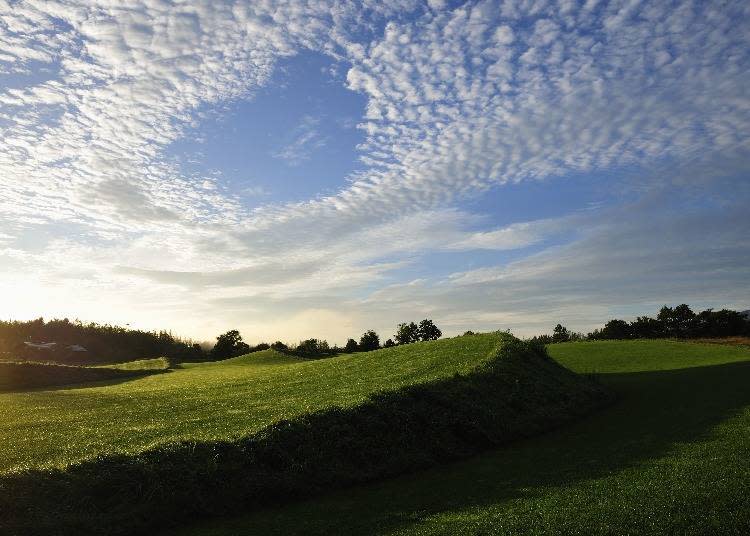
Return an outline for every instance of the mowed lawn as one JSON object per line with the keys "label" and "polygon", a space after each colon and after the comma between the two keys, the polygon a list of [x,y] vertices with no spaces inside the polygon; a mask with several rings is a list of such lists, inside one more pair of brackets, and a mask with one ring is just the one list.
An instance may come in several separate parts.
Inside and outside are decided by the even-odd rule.
{"label": "mowed lawn", "polygon": [[665,341],[605,341],[551,345],[550,354],[564,364],[580,372],[598,372],[601,381],[618,392],[621,398],[616,405],[567,428],[462,462],[407,476],[229,520],[209,522],[173,533],[197,536],[241,534],[393,534],[406,535],[483,534],[750,534],[750,348]]}
{"label": "mowed lawn", "polygon": [[0,472],[51,466],[62,466],[104,453],[135,453],[160,443],[184,440],[228,439],[254,432],[273,422],[333,405],[346,406],[359,402],[375,391],[395,389],[404,385],[452,376],[455,372],[467,372],[494,353],[501,339],[495,334],[482,334],[312,361],[292,358],[270,350],[217,363],[187,365],[176,370],[117,383],[80,385],[52,389],[0,394],[0,446]]}

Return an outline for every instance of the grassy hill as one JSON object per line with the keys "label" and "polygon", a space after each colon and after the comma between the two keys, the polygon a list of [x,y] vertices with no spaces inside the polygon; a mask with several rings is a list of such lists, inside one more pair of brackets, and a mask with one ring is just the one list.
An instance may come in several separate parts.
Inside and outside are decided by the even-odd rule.
{"label": "grassy hill", "polygon": [[551,345],[549,351],[555,359],[579,372],[597,372],[602,383],[619,394],[619,403],[569,427],[461,462],[400,478],[283,507],[268,509],[228,521],[207,523],[169,533],[191,536],[326,534],[452,535],[477,534],[695,534],[750,535],[750,440],[750,348],[666,341],[602,341]]}
{"label": "grassy hill", "polygon": [[466,373],[489,358],[500,342],[498,334],[485,334],[385,349],[367,354],[345,355],[325,360],[310,361],[294,358],[269,350],[215,363],[187,364],[169,373],[134,379],[112,385],[79,386],[48,391],[0,393],[3,416],[0,423],[0,473],[30,468],[60,467],[107,453],[134,454],[163,443],[185,440],[222,440],[245,436],[279,420],[291,418],[332,405],[349,406],[362,401],[373,392],[448,377],[456,373]]}
{"label": "grassy hill", "polygon": [[116,385],[48,392],[16,393],[0,397],[10,409],[10,419],[2,423],[5,444],[26,443],[27,450],[15,448],[3,453],[5,473],[0,476],[0,530],[22,533],[129,533],[180,522],[193,515],[217,515],[271,502],[275,503],[432,466],[556,427],[611,401],[608,391],[556,364],[542,352],[507,335],[487,334],[417,344],[317,361],[301,361],[268,351],[214,364],[193,365],[165,374]]}

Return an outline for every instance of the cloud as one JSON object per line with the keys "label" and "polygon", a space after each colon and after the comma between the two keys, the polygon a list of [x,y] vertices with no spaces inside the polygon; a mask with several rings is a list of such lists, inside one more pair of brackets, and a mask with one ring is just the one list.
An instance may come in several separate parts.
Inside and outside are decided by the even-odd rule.
{"label": "cloud", "polygon": [[653,314],[663,304],[690,303],[697,306],[744,308],[750,294],[750,224],[740,203],[724,209],[724,219],[712,210],[701,210],[696,213],[672,213],[661,203],[648,203],[602,212],[590,216],[582,237],[566,244],[546,248],[541,252],[501,266],[493,266],[456,273],[438,283],[421,282],[415,285],[399,285],[384,288],[372,296],[369,305],[383,311],[402,311],[405,316],[413,303],[442,320],[448,332],[456,333],[466,329],[493,329],[508,328],[525,335],[549,331],[559,321],[577,330],[591,330],[613,316],[629,317],[643,313]]}
{"label": "cloud", "polygon": [[[472,2],[459,6],[411,1],[368,2],[193,2],[172,6],[149,0],[119,3],[106,0],[65,2],[29,0],[0,4],[0,71],[16,75],[19,83],[0,90],[0,223],[14,241],[36,244],[25,250],[38,268],[25,276],[28,283],[84,273],[97,292],[118,296],[124,287],[178,308],[175,289],[211,288],[202,304],[207,314],[219,314],[214,303],[241,290],[245,299],[288,300],[296,293],[320,297],[328,293],[345,302],[391,284],[394,274],[432,252],[509,251],[577,240],[590,224],[602,234],[605,227],[573,215],[530,221],[520,217],[499,229],[459,206],[464,200],[504,185],[546,181],[552,188],[574,173],[598,176],[605,191],[612,171],[670,165],[683,175],[643,174],[641,189],[681,180],[689,162],[704,170],[704,158],[747,160],[750,111],[745,89],[750,83],[746,23],[750,16],[746,3],[620,2],[552,3]],[[252,96],[270,83],[278,60],[307,50],[322,52],[349,66],[345,84],[368,99],[358,126],[366,136],[358,149],[363,169],[341,180],[338,192],[302,202],[248,206],[218,179],[186,176],[164,149],[198,122],[201,110]],[[441,283],[446,289],[513,281],[520,296],[551,289],[553,295],[588,297],[582,284],[554,286],[568,250],[565,245],[523,264],[467,270]],[[318,117],[307,115],[276,156],[295,166],[326,148]],[[509,294],[508,304],[530,312],[543,301],[522,302]],[[728,263],[741,262],[742,248],[733,256],[724,249],[716,258]],[[447,307],[425,297],[411,303],[438,308],[449,316]],[[593,245],[577,254],[596,265]],[[456,297],[455,318],[470,312]],[[620,230],[637,233],[624,217],[618,220]],[[627,288],[624,274],[612,288]],[[669,270],[670,264],[654,264],[653,271]],[[569,270],[586,270],[569,259]],[[696,270],[719,270],[708,262]],[[725,225],[717,234],[734,236]],[[434,281],[421,282],[427,294]],[[495,318],[489,309],[476,314]]]}
{"label": "cloud", "polygon": [[310,159],[313,153],[322,148],[327,144],[328,140],[320,131],[320,118],[309,115],[305,115],[302,119],[299,124],[294,130],[292,134],[292,141],[283,147],[277,152],[273,156],[284,161],[291,166],[298,166],[305,161]]}

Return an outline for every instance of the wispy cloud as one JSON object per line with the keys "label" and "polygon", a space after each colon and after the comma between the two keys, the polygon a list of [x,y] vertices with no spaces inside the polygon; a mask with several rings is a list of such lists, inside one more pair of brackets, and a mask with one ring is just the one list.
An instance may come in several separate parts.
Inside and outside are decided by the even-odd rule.
{"label": "wispy cloud", "polygon": [[311,158],[312,154],[326,145],[328,141],[327,137],[321,133],[319,126],[320,126],[321,119],[310,115],[305,115],[291,134],[291,141],[273,155],[276,158],[283,160],[288,164],[292,166],[298,166]]}

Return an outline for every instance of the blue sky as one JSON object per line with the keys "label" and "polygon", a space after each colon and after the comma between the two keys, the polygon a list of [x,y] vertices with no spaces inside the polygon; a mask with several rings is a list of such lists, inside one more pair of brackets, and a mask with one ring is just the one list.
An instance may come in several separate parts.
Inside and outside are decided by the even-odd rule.
{"label": "blue sky", "polygon": [[698,307],[750,308],[750,165],[750,8],[744,2],[554,1],[445,1],[177,2],[141,0],[124,4],[112,0],[0,1],[0,295],[0,318],[59,316],[161,329],[201,339],[238,327],[249,341],[322,337],[338,343],[371,327],[388,336],[398,322],[431,317],[449,335],[467,330],[509,329],[523,335],[547,331],[558,322],[586,331],[610,317],[654,313],[661,304],[687,302]]}

